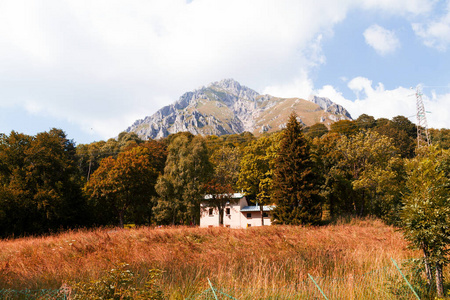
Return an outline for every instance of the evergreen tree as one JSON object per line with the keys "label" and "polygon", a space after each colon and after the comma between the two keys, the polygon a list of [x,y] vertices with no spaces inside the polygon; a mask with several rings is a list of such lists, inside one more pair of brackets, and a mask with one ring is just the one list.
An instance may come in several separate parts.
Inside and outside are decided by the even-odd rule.
{"label": "evergreen tree", "polygon": [[318,177],[314,171],[312,162],[310,158],[309,146],[303,134],[302,127],[298,121],[295,113],[292,113],[283,134],[275,164],[274,175],[275,175],[273,184],[274,188],[273,198],[277,207],[273,211],[274,223],[279,224],[317,224],[321,219],[321,197],[319,196],[318,181]]}

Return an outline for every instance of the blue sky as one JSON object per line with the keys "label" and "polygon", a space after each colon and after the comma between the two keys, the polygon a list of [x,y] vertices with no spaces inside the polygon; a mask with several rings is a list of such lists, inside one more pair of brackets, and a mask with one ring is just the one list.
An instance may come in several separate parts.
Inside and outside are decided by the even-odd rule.
{"label": "blue sky", "polygon": [[347,108],[355,119],[363,113],[379,117],[391,118],[397,115],[411,116],[415,114],[414,87],[422,85],[429,127],[450,128],[450,2],[430,0],[279,0],[275,1],[199,0],[130,1],[118,0],[2,0],[0,4],[0,132],[8,134],[13,130],[32,135],[56,127],[65,130],[69,138],[80,144],[114,137],[134,122],[177,100],[183,93],[225,78],[233,78],[256,91],[282,97],[307,97],[314,95],[327,97]]}

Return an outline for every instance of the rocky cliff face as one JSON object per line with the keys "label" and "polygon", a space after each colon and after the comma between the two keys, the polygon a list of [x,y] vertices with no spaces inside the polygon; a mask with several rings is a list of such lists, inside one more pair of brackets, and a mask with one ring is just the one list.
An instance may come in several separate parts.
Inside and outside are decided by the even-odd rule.
{"label": "rocky cliff face", "polygon": [[342,115],[348,118],[348,119],[352,119],[351,116],[347,110],[343,107],[331,101],[330,99],[322,97],[315,96],[311,96],[308,100],[319,105],[324,111],[331,113],[338,116]]}
{"label": "rocky cliff face", "polygon": [[182,131],[188,131],[194,134],[213,135],[219,135],[241,133],[245,131],[251,132],[256,135],[268,131],[275,131],[281,129],[287,121],[289,114],[294,110],[306,126],[321,122],[328,126],[335,121],[343,119],[351,119],[350,114],[341,106],[326,98],[312,97],[308,101],[296,98],[279,98],[268,95],[260,95],[255,91],[231,79],[226,79],[219,82],[215,82],[199,89],[183,94],[178,101],[171,105],[164,107],[151,116],[149,116],[142,120],[138,120],[125,131],[134,132],[144,139],[150,138],[157,139]]}

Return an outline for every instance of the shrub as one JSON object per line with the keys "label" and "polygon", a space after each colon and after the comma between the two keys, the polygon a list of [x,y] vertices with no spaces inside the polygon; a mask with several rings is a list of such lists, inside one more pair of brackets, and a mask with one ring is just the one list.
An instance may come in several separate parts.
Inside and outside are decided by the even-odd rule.
{"label": "shrub", "polygon": [[142,287],[137,286],[136,281],[137,275],[129,269],[129,265],[125,263],[121,263],[116,267],[112,269],[99,279],[88,282],[77,282],[73,284],[73,299],[89,299],[98,300],[102,299],[115,300],[150,299],[154,300],[163,299],[163,294],[158,285],[157,282],[161,275],[162,271],[155,269],[149,270],[148,279],[144,286]]}

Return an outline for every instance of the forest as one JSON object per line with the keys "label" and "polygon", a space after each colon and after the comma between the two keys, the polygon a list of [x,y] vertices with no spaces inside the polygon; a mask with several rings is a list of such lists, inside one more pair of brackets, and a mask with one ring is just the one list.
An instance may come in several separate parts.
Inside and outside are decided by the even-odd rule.
{"label": "forest", "polygon": [[209,202],[222,214],[233,193],[237,191],[244,193],[252,203],[276,205],[272,213],[273,224],[314,226],[326,224],[334,220],[352,217],[374,217],[402,229],[405,238],[416,249],[423,253],[422,261],[429,287],[435,282],[437,295],[443,295],[443,268],[447,263],[450,240],[450,230],[447,225],[450,218],[450,129],[430,129],[430,145],[420,143],[415,125],[405,117],[399,115],[391,120],[364,115],[353,121],[344,120],[333,123],[329,128],[322,124],[304,127],[293,112],[283,130],[257,137],[247,132],[237,135],[213,136],[195,136],[187,132],[181,132],[160,140],[142,140],[134,133],[123,132],[115,139],[77,145],[60,129],[54,129],[31,136],[15,132],[0,135],[0,237],[9,238],[46,234],[79,228],[93,228],[106,226],[175,225],[195,226],[199,224],[200,204],[207,194],[214,195]]}
{"label": "forest", "polygon": [[[205,194],[224,195],[239,191],[244,192],[251,201],[266,204],[277,204],[279,208],[273,213],[279,224],[319,224],[325,220],[345,216],[376,216],[393,225],[399,221],[408,175],[407,162],[417,157],[417,130],[414,124],[402,115],[389,120],[363,115],[353,121],[340,121],[333,123],[329,129],[321,123],[306,128],[299,124],[292,132],[289,141],[283,141],[287,128],[277,133],[256,137],[246,132],[238,135],[214,136],[195,136],[185,131],[160,140],[142,140],[134,133],[122,133],[115,139],[77,145],[60,128],[30,136],[15,132],[0,135],[0,237],[6,237],[48,233],[71,228],[129,224],[142,225],[195,225],[199,223],[200,204]],[[450,148],[450,129],[430,129],[432,144],[440,151]],[[283,193],[288,185],[301,192],[293,198]],[[214,205],[221,210],[228,199],[224,196],[215,198]],[[303,166],[301,171],[288,169],[294,164]],[[297,151],[289,145],[299,143]],[[293,213],[292,207],[302,208]]]}

